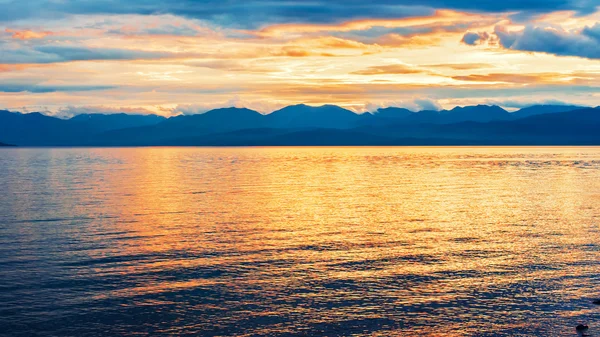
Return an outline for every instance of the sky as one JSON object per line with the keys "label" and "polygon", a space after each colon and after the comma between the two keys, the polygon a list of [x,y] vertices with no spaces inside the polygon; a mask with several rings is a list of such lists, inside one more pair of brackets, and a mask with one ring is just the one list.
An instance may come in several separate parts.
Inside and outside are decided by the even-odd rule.
{"label": "sky", "polygon": [[154,113],[166,116],[199,113],[218,107],[245,107],[266,113],[291,104],[336,104],[357,112],[373,111],[380,107],[399,106],[414,110],[447,108],[477,104],[496,104],[512,110],[534,104],[559,104],[600,105],[600,0],[396,0],[319,0],[295,1],[253,0],[236,1],[228,0],[0,0],[0,108],[26,112],[39,111],[62,116],[94,112]]}

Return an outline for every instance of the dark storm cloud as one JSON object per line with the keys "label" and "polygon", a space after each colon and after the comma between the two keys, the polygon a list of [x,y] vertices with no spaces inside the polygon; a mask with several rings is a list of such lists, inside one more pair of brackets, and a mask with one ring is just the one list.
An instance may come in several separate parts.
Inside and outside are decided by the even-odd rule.
{"label": "dark storm cloud", "polygon": [[330,0],[310,1],[240,0],[132,0],[128,1],[112,0],[70,0],[60,1],[38,0],[7,0],[0,3],[0,20],[9,21],[26,18],[54,18],[70,14],[171,14],[210,21],[216,24],[229,27],[253,28],[270,24],[291,22],[298,23],[326,23],[365,18],[394,18],[430,14],[435,9],[450,9],[483,12],[517,12],[531,15],[561,10],[573,10],[581,14],[593,12],[598,5],[598,0],[519,0],[487,1],[459,0],[424,0],[417,2],[413,0],[375,0],[367,2],[362,0]]}

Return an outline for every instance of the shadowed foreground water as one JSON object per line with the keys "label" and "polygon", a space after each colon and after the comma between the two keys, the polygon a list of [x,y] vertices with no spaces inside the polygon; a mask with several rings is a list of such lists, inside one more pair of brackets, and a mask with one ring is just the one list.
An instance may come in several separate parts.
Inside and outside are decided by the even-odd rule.
{"label": "shadowed foreground water", "polygon": [[591,336],[600,336],[600,308],[590,302],[600,296],[600,148],[110,148],[104,149],[0,149],[0,335],[4,336],[107,336],[130,335],[283,336],[574,336],[577,322],[589,323]]}

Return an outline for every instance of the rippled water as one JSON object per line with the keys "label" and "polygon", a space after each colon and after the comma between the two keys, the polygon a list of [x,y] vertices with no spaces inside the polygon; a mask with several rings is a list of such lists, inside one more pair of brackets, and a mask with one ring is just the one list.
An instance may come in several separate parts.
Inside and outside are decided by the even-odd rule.
{"label": "rippled water", "polygon": [[100,149],[0,149],[0,333],[4,336],[97,336],[140,335],[270,336],[576,336],[574,326],[581,322],[589,322],[591,336],[600,336],[600,308],[590,302],[600,296],[600,148],[114,148]]}

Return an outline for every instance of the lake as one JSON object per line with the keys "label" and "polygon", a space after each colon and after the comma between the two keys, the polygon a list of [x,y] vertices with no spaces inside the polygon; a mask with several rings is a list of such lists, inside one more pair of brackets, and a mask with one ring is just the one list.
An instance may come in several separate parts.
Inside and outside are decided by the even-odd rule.
{"label": "lake", "polygon": [[591,303],[600,296],[600,147],[513,148],[509,147],[269,148],[164,148],[13,148],[0,151],[0,336],[118,336],[122,335],[287,336],[576,336],[574,327],[580,322],[590,324],[590,336],[600,336],[600,307]]}

